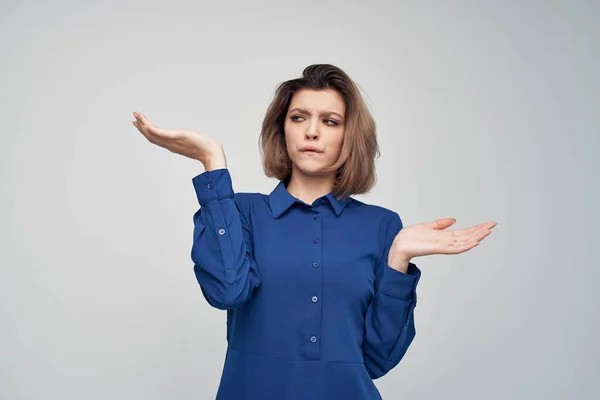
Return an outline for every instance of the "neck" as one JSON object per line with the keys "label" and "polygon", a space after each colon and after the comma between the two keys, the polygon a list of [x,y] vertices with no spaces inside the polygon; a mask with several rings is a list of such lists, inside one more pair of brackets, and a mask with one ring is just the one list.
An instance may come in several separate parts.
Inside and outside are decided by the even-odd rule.
{"label": "neck", "polygon": [[290,180],[287,186],[287,191],[293,196],[301,200],[307,204],[311,204],[318,198],[327,194],[332,190],[335,180],[335,175],[308,176],[301,173],[297,170],[293,170]]}

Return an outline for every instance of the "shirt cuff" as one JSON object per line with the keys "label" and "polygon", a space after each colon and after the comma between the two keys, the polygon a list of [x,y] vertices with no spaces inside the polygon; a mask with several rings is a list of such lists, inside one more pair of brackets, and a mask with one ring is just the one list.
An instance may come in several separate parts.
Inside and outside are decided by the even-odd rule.
{"label": "shirt cuff", "polygon": [[416,288],[421,275],[420,269],[413,263],[409,261],[407,272],[405,273],[392,268],[386,263],[384,266],[385,268],[379,290],[392,297],[404,300],[416,299]]}
{"label": "shirt cuff", "polygon": [[223,168],[204,172],[196,176],[192,180],[198,201],[201,206],[215,199],[222,199],[228,197],[234,197],[234,193],[230,174],[228,168]]}

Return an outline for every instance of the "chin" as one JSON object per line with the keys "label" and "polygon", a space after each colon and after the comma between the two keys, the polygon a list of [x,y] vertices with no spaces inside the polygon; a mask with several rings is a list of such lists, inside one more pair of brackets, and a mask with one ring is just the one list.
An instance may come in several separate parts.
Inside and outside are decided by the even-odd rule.
{"label": "chin", "polygon": [[322,169],[326,166],[321,163],[300,163],[295,165],[298,172],[304,175],[311,176],[318,176],[323,175],[322,170]]}

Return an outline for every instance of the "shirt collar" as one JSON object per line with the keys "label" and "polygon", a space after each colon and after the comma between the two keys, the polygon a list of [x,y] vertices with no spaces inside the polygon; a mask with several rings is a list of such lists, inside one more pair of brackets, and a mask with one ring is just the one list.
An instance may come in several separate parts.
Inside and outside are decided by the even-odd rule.
{"label": "shirt collar", "polygon": [[[278,218],[295,203],[307,204],[293,196],[287,191],[286,182],[280,181],[278,185],[272,191],[269,196],[269,204],[274,218]],[[331,191],[328,194],[322,197],[327,199],[332,207],[337,216],[339,216],[349,201],[349,197],[338,200]]]}

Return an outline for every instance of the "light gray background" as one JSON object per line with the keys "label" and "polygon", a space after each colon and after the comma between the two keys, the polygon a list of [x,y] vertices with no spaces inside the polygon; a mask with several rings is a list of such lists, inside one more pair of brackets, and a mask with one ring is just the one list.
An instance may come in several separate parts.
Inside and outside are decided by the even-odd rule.
{"label": "light gray background", "polygon": [[399,366],[375,382],[385,399],[592,399],[600,397],[599,364],[598,226],[599,138],[599,4],[591,1],[438,1],[434,2],[360,1],[143,2],[3,1],[0,8],[1,230],[0,261],[0,399],[214,399],[225,355],[225,312],[211,308],[202,297],[191,263],[192,217],[198,206],[190,179],[204,170],[201,164],[151,144],[131,125],[133,110],[143,111],[158,127],[199,130],[223,141],[236,190],[269,193],[278,182],[263,176],[257,142],[261,121],[278,82],[297,77],[308,64],[326,62],[342,67],[361,86],[377,122],[382,155],[378,162],[378,184],[371,194],[356,198],[397,210],[406,225],[448,216],[457,218],[455,229],[493,220],[499,224],[480,246],[462,255],[414,258],[423,271],[416,314],[417,336]]}

